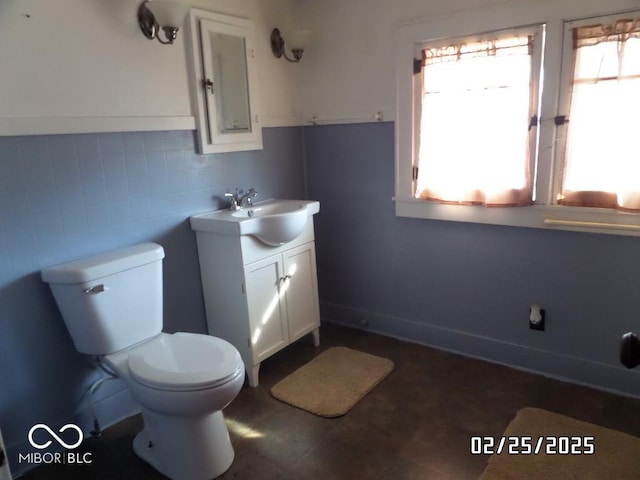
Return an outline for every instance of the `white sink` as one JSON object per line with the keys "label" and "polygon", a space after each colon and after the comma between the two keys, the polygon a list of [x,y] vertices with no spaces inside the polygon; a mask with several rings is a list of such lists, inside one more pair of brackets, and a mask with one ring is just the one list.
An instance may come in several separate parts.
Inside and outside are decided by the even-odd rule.
{"label": "white sink", "polygon": [[289,242],[297,237],[303,230],[307,223],[308,219],[319,211],[319,202],[302,200],[267,200],[239,210],[219,210],[189,217],[192,230],[234,235],[251,235],[270,246],[279,246]]}

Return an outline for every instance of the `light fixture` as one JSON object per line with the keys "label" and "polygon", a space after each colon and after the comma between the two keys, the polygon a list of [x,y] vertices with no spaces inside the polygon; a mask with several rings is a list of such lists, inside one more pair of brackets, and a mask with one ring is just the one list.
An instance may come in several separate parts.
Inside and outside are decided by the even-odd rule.
{"label": "light fixture", "polygon": [[285,41],[278,28],[273,28],[271,35],[271,45],[272,51],[275,57],[280,58],[284,56],[285,59],[290,62],[299,63],[303,55],[303,52],[311,32],[307,30],[301,30],[295,31],[292,35],[290,44],[292,44],[290,48],[294,58],[290,58],[287,54],[285,48]]}
{"label": "light fixture", "polygon": [[[190,7],[180,2],[173,0],[145,0],[140,5],[138,11],[138,20],[140,28],[145,36],[149,39],[157,38],[158,41],[163,44],[172,44],[177,37],[177,33],[184,21],[189,11]],[[159,32],[161,28],[164,33],[165,40],[161,39]]]}

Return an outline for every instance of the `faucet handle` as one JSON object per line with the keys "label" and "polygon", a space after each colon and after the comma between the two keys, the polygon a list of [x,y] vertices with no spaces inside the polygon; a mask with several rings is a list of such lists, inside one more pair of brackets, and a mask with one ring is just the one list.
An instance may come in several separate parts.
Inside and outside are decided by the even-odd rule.
{"label": "faucet handle", "polygon": [[[224,197],[229,199],[229,209],[232,210],[237,210],[239,209],[237,197],[237,193],[236,194],[228,192],[224,193]],[[237,192],[237,188],[236,191]]]}
{"label": "faucet handle", "polygon": [[252,198],[257,196],[258,194],[254,187],[250,187],[246,194],[247,198],[247,203],[250,207],[253,203]]}

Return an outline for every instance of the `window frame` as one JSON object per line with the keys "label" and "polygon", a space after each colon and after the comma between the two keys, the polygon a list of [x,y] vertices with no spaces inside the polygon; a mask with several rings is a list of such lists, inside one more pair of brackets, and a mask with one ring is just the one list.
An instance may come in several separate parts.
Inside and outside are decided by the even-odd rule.
{"label": "window frame", "polygon": [[[444,17],[435,17],[424,21],[401,25],[396,30],[395,42],[397,110],[395,129],[396,165],[395,171],[396,181],[395,197],[396,216],[511,226],[640,236],[640,214],[599,208],[564,206],[555,204],[555,196],[559,188],[561,166],[559,158],[563,128],[554,124],[555,116],[567,114],[566,98],[561,91],[564,77],[571,74],[571,53],[566,52],[568,39],[566,33],[575,22],[594,21],[599,18],[638,11],[638,6],[629,1],[614,0],[604,7],[595,1],[560,0],[556,2],[489,7]],[[535,192],[535,204],[531,206],[513,207],[491,207],[441,204],[413,198],[414,186],[413,171],[419,125],[414,120],[418,112],[420,85],[416,80],[411,67],[417,50],[424,44],[456,38],[473,36],[484,33],[510,30],[545,24],[543,72],[544,91],[540,97],[539,144],[534,184]]]}
{"label": "window frame", "polygon": [[[562,50],[563,52],[563,59],[566,59],[561,68],[559,92],[559,109],[562,115],[567,115],[569,121],[557,127],[559,141],[556,153],[556,160],[555,181],[553,185],[553,194],[555,199],[561,193],[563,185],[562,169],[566,147],[566,139],[570,125],[570,114],[572,91],[572,85],[574,70],[573,57],[574,53],[572,28],[580,27],[602,23],[605,24],[612,24],[619,20],[627,19],[631,17],[637,18],[640,17],[640,8],[634,11],[619,13],[615,13],[593,17],[583,18],[564,22],[564,34]],[[631,215],[640,215],[640,212],[631,212]],[[585,208],[583,207],[569,207],[572,208]]]}
{"label": "window frame", "polygon": [[[533,49],[531,55],[531,71],[530,75],[531,81],[530,102],[534,115],[539,116],[540,84],[541,65],[544,29],[544,25],[532,25],[523,27],[509,28],[497,31],[479,33],[462,37],[449,38],[417,44],[414,53],[414,59],[421,59],[424,49],[445,47],[454,44],[473,42],[491,41],[497,38],[504,38],[512,36],[525,36],[534,38]],[[420,131],[420,122],[422,114],[422,103],[419,99],[423,97],[424,67],[421,71],[414,74],[413,78],[415,95],[414,99],[415,107],[413,120],[416,133],[412,164],[412,172],[419,167]],[[537,127],[529,129],[528,140],[531,157],[526,160],[531,171],[533,185],[535,189],[535,160],[538,154],[538,148],[537,141],[538,131]],[[412,173],[412,192],[415,192],[418,182],[418,176]],[[496,207],[500,209],[509,207]],[[529,162],[533,161],[533,165]]]}

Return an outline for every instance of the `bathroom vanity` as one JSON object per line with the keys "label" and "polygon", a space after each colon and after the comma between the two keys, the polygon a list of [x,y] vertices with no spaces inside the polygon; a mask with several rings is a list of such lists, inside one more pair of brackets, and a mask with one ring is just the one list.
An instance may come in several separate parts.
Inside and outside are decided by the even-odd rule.
{"label": "bathroom vanity", "polygon": [[319,211],[319,202],[291,200],[270,200],[236,211],[218,211],[190,217],[191,227],[196,233],[203,290],[209,334],[231,342],[242,355],[250,386],[256,387],[259,382],[259,369],[262,361],[301,337],[312,333],[314,345],[318,346],[320,321],[313,222],[313,215]]}

